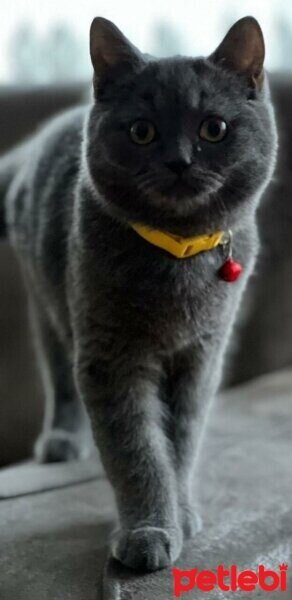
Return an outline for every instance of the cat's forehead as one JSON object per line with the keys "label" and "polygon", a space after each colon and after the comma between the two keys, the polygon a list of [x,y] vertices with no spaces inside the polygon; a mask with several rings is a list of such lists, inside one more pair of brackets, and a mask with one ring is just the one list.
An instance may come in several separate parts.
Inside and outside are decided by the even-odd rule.
{"label": "cat's forehead", "polygon": [[178,58],[176,59],[166,59],[151,63],[146,67],[137,80],[135,91],[139,98],[150,104],[156,110],[162,110],[167,106],[174,109],[186,108],[208,110],[214,110],[217,106],[223,108],[229,107],[230,109],[238,107],[243,100],[242,88],[234,76],[217,69],[206,59],[196,59]]}

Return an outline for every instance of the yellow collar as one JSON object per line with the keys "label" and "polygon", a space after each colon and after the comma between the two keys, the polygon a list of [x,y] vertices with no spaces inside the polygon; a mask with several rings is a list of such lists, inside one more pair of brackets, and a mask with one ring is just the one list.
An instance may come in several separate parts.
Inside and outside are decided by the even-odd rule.
{"label": "yellow collar", "polygon": [[197,236],[193,237],[185,238],[170,233],[152,229],[146,226],[134,223],[130,226],[143,238],[150,243],[162,249],[180,259],[194,256],[204,251],[210,250],[225,242],[225,233],[222,231],[215,232],[214,234]]}

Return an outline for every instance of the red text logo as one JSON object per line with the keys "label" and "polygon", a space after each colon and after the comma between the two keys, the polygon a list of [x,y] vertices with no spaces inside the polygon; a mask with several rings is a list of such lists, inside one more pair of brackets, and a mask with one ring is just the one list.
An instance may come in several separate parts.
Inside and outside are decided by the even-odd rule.
{"label": "red text logo", "polygon": [[208,592],[217,588],[223,591],[229,591],[234,592],[239,590],[249,592],[259,589],[269,592],[276,591],[287,591],[287,580],[288,564],[281,564],[278,571],[274,571],[270,569],[266,569],[264,565],[260,565],[256,571],[250,570],[246,570],[240,571],[236,565],[227,568],[223,565],[219,565],[216,570],[199,570],[195,568],[190,570],[183,570],[176,568],[172,568],[174,591],[174,597],[179,598],[184,594],[196,588],[203,592]]}

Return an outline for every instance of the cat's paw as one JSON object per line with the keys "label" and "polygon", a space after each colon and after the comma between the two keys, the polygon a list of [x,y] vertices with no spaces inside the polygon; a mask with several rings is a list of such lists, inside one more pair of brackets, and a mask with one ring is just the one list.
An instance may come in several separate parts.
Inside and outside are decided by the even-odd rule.
{"label": "cat's paw", "polygon": [[68,462],[82,458],[82,454],[80,446],[75,436],[65,431],[56,429],[40,435],[35,445],[34,452],[35,457],[38,462],[41,463]]}
{"label": "cat's paw", "polygon": [[181,524],[185,540],[193,538],[202,528],[202,520],[196,508],[192,506],[188,505],[181,506]]}
{"label": "cat's paw", "polygon": [[136,570],[146,572],[155,571],[170,566],[178,557],[181,551],[182,545],[182,536],[180,530],[176,529],[164,529],[156,527],[145,526],[140,528],[120,532],[117,538],[112,545],[112,556],[127,567]]}

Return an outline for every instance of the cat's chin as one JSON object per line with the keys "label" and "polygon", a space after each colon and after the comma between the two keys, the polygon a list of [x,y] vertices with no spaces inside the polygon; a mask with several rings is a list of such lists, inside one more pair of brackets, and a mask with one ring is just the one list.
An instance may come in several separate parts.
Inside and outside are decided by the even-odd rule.
{"label": "cat's chin", "polygon": [[180,217],[194,216],[197,210],[201,210],[203,206],[206,207],[210,204],[211,198],[216,199],[216,195],[223,187],[223,181],[215,178],[212,182],[208,181],[192,185],[188,182],[179,178],[175,183],[168,187],[153,190],[149,191],[145,194],[150,205],[152,205],[153,209],[158,208],[164,210],[172,216],[176,215]]}
{"label": "cat's chin", "polygon": [[209,198],[207,194],[203,193],[197,193],[190,188],[185,188],[183,194],[181,190],[169,192],[154,191],[148,194],[147,195],[147,200],[154,210],[156,208],[172,217],[176,216],[179,217],[183,217],[194,216],[197,210],[209,203]]}

